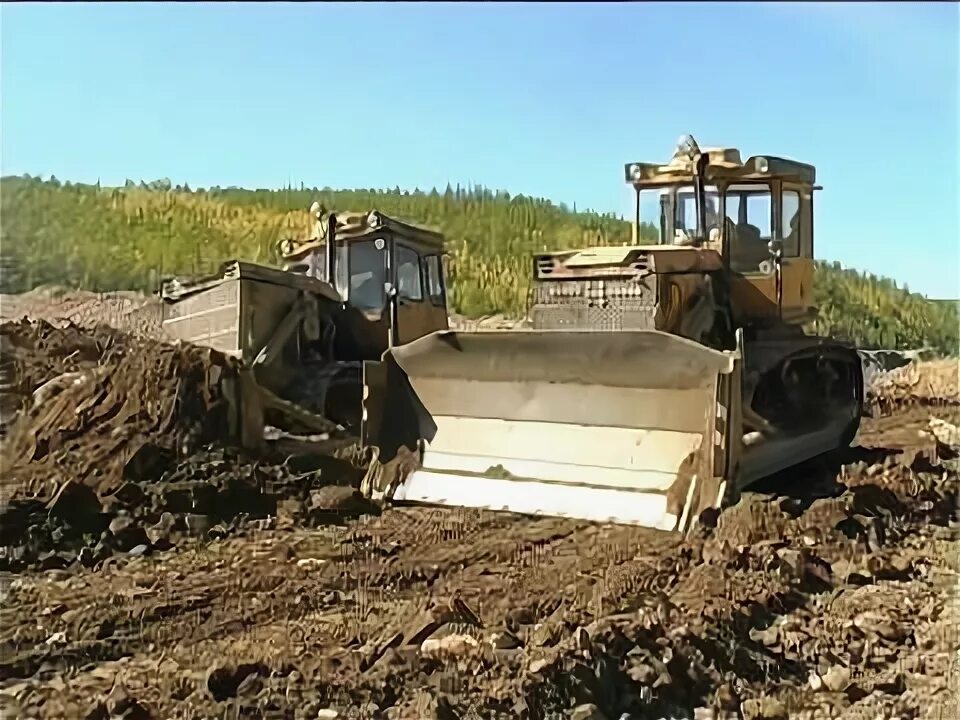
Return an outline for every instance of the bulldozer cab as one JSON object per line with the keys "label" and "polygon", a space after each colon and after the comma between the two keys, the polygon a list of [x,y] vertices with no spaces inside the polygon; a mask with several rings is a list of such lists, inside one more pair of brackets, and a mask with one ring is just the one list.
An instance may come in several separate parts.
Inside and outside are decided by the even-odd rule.
{"label": "bulldozer cab", "polygon": [[[742,163],[739,150],[729,148],[700,150],[693,138],[686,136],[669,163],[632,163],[625,166],[626,180],[636,189],[635,237],[656,237],[656,244],[689,246],[720,254],[729,279],[731,311],[735,325],[746,326],[774,320],[800,325],[813,316],[813,199],[815,167],[779,157],[755,156]],[[655,214],[657,223],[646,220]]]}
{"label": "bulldozer cab", "polygon": [[389,347],[406,343],[434,331],[448,328],[445,279],[443,269],[443,236],[432,231],[373,212],[331,214],[319,223],[319,236],[305,243],[281,246],[281,252],[287,261],[286,269],[311,274],[333,286],[346,306],[343,320],[351,327],[345,336],[364,346],[348,354],[373,358]]}

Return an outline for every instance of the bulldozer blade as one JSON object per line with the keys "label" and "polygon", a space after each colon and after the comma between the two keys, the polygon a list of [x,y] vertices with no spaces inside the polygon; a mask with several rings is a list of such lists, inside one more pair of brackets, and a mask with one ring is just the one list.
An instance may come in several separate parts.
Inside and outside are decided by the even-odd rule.
{"label": "bulldozer blade", "polygon": [[402,479],[392,495],[393,501],[479,508],[648,526],[671,530],[683,530],[704,507],[718,505],[728,464],[730,409],[740,396],[731,381],[739,370],[738,353],[718,352],[686,339],[657,331],[608,332],[524,331],[465,333],[438,332],[385,353],[385,365],[396,364],[432,423],[418,422],[426,430],[420,467]]}

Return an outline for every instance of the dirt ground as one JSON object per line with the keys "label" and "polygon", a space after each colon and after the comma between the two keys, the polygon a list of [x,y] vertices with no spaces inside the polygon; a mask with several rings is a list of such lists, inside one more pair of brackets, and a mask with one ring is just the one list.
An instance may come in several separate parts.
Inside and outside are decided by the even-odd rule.
{"label": "dirt ground", "polygon": [[350,456],[318,462],[245,458],[214,444],[219,399],[212,388],[231,363],[213,353],[164,345],[112,331],[9,321],[2,326],[4,419],[20,408],[26,414],[6,428],[0,524],[0,714],[25,718],[766,718],[960,718],[957,512],[960,405],[955,361],[908,366],[887,377],[854,447],[845,456],[815,462],[757,488],[688,538],[656,531],[477,511],[371,507],[352,490],[363,468]]}

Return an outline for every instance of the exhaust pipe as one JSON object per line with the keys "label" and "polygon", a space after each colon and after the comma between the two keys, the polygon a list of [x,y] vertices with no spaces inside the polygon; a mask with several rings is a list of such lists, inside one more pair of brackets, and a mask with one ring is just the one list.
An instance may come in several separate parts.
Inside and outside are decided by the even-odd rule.
{"label": "exhaust pipe", "polygon": [[326,237],[325,260],[327,282],[335,287],[335,260],[336,256],[334,247],[336,239],[336,228],[337,218],[335,213],[331,213],[328,218]]}

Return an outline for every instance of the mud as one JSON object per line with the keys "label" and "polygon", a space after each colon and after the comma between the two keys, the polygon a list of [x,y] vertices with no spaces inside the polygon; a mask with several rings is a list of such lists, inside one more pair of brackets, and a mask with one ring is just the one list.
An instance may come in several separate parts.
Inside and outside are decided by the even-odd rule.
{"label": "mud", "polygon": [[[958,458],[950,426],[960,424],[960,409],[947,365],[923,366],[892,389],[876,391],[875,417],[865,420],[857,449],[798,469],[750,492],[689,538],[639,529],[474,511],[395,507],[380,514],[352,492],[361,468],[345,460],[268,462],[241,456],[216,444],[218,401],[209,372],[229,372],[229,362],[195,349],[155,344],[104,328],[92,331],[23,323],[3,326],[6,393],[24,413],[5,438],[2,613],[0,620],[0,711],[23,718],[747,718],[958,718],[957,514]],[[64,373],[91,379],[62,386],[46,403],[31,403],[36,390]]]}

